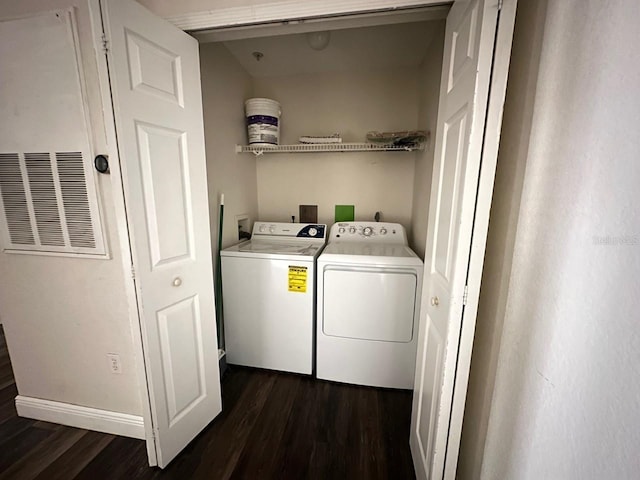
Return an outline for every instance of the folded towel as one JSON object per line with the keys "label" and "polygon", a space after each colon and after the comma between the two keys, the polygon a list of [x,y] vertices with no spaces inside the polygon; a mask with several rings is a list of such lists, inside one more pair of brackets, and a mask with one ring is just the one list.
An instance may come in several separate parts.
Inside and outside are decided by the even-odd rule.
{"label": "folded towel", "polygon": [[306,135],[299,138],[299,143],[314,144],[327,144],[342,143],[342,139],[340,134],[336,133],[328,136],[316,136]]}

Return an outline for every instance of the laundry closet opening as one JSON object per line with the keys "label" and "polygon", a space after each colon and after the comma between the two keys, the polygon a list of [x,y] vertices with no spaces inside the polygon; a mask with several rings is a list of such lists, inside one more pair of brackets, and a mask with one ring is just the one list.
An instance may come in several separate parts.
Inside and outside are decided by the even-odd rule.
{"label": "laundry closet opening", "polygon": [[[401,223],[408,230],[410,245],[423,259],[425,246],[434,148],[433,139],[437,116],[445,21],[449,7],[439,6],[399,12],[225,29],[191,33],[199,40],[208,182],[213,246],[218,244],[218,204],[223,193],[225,203],[222,248],[239,242],[239,227],[252,225],[255,220],[284,222],[299,221],[299,205],[317,205],[318,223],[334,224],[335,205],[354,205],[356,220],[373,221],[377,211],[381,221]],[[251,153],[236,153],[236,145],[247,145],[247,132],[244,102],[255,97],[274,99],[281,104],[280,144],[298,144],[301,135],[323,136],[338,133],[344,142],[366,142],[368,131],[389,132],[424,130],[431,133],[422,150],[385,152],[275,153],[256,156]],[[314,43],[316,32],[326,32],[319,45]]]}

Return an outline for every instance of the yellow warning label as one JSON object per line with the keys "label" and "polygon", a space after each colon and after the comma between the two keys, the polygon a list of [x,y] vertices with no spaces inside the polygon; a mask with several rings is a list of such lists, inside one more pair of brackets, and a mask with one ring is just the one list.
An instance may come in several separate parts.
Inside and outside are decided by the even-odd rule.
{"label": "yellow warning label", "polygon": [[307,267],[293,266],[289,266],[288,279],[288,291],[293,292],[306,293],[307,285]]}

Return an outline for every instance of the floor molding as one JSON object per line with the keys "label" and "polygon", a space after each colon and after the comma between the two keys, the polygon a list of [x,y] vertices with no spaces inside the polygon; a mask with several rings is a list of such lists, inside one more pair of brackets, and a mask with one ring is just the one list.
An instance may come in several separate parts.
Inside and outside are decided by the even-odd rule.
{"label": "floor molding", "polygon": [[80,428],[145,440],[144,424],[142,416],[128,414],[98,409],[59,402],[18,395],[15,399],[16,410],[19,416],[39,420]]}

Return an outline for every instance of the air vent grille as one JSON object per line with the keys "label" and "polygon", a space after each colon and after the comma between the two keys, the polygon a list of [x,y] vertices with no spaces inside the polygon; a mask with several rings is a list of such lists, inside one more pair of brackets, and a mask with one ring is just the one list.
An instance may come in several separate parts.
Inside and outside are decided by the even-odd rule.
{"label": "air vent grille", "polygon": [[18,245],[36,245],[29,215],[28,204],[22,177],[20,166],[20,159],[18,153],[5,153],[0,155],[0,189],[11,243]]}
{"label": "air vent grille", "polygon": [[60,215],[50,157],[48,153],[25,153],[25,161],[32,201],[40,243],[46,246],[65,246],[65,241],[62,230]]}
{"label": "air vent grille", "polygon": [[95,240],[92,226],[91,213],[86,185],[82,156],[80,152],[63,152],[56,155],[61,190],[69,239],[73,247],[95,248]]}
{"label": "air vent grille", "polygon": [[95,199],[95,188],[87,183],[84,158],[82,152],[37,152],[33,153],[0,153],[0,191],[5,217],[9,251],[22,250],[56,253],[87,253],[104,254],[102,242],[98,242],[100,229]]}

